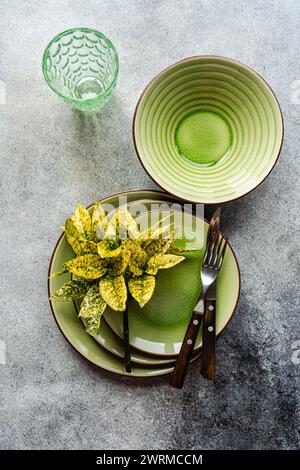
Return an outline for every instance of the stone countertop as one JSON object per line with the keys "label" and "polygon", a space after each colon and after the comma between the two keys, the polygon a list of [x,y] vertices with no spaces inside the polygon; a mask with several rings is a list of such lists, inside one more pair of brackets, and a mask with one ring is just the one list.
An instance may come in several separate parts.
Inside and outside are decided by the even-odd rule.
{"label": "stone countertop", "polygon": [[[1,213],[0,236],[1,267],[0,394],[0,449],[50,448],[133,449],[292,449],[299,447],[297,400],[299,396],[300,338],[298,314],[299,248],[299,165],[300,88],[299,29],[300,3],[294,0],[279,1],[169,0],[146,1],[130,0],[43,1],[11,2],[4,0],[1,4],[0,29],[0,195]],[[272,174],[255,192],[225,207],[223,213],[223,228],[229,236],[240,263],[242,279],[241,299],[236,314],[218,343],[218,379],[216,385],[201,379],[197,365],[191,366],[183,391],[170,390],[167,377],[146,380],[121,378],[97,369],[82,359],[66,342],[53,321],[47,298],[47,268],[58,234],[56,227],[62,223],[78,201],[86,204],[110,194],[128,189],[157,187],[143,170],[135,154],[131,133],[131,124],[134,107],[142,89],[153,76],[167,66],[185,57],[199,54],[214,54],[228,56],[250,65],[265,78],[274,90],[281,104],[285,120],[285,140],[281,156]],[[116,45],[121,59],[120,79],[112,100],[100,116],[81,114],[70,109],[50,92],[42,78],[41,57],[47,42],[57,33],[74,26],[89,26],[106,33]]]}

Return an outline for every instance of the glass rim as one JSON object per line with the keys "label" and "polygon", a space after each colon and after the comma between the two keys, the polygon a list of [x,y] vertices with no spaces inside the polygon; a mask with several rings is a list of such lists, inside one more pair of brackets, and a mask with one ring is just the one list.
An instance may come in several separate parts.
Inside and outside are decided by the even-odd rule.
{"label": "glass rim", "polygon": [[[64,31],[58,34],[50,40],[45,49],[42,58],[42,70],[45,81],[52,90],[55,93],[63,99],[76,103],[80,102],[85,103],[92,103],[98,101],[99,98],[104,95],[108,92],[112,90],[117,80],[119,69],[119,57],[115,46],[109,38],[103,33],[97,30],[91,28],[81,27],[75,27]],[[54,86],[50,83],[48,75],[46,69],[46,60],[48,56],[50,47],[62,37],[67,34],[72,33],[78,31],[89,33],[93,33],[97,36],[104,40],[110,46],[114,53],[114,57],[116,65],[115,73],[111,81],[107,87],[93,98],[76,98],[65,94],[60,91]]]}

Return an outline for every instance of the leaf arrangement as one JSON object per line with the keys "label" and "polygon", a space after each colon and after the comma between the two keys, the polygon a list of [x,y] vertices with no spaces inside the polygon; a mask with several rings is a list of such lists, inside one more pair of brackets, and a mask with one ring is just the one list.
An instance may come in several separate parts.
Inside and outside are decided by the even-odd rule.
{"label": "leaf arrangement", "polygon": [[158,270],[171,268],[184,260],[184,256],[175,255],[178,250],[174,247],[175,235],[171,225],[163,225],[161,221],[146,230],[140,230],[136,221],[125,206],[120,208],[109,217],[105,213],[100,203],[96,202],[91,215],[82,205],[78,204],[75,213],[66,222],[62,228],[65,232],[66,238],[76,256],[65,264],[61,271],[52,275],[54,277],[68,272],[73,275],[73,279],[64,284],[59,290],[52,295],[51,300],[64,302],[83,298],[79,314],[85,324],[86,330],[90,335],[97,335],[100,325],[101,317],[107,305],[117,311],[125,311],[128,299],[131,295],[142,308],[152,297],[155,287]]}

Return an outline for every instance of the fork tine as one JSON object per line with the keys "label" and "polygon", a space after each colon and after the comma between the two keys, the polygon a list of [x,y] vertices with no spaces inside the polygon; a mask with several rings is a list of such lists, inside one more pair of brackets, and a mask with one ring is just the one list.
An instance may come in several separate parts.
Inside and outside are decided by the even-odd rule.
{"label": "fork tine", "polygon": [[212,244],[214,240],[214,235],[212,238],[211,236],[208,242],[207,246],[203,260],[203,264],[206,264],[207,261],[211,251]]}
{"label": "fork tine", "polygon": [[221,236],[219,240],[219,234],[218,236],[218,245],[215,250],[214,252],[214,256],[211,264],[215,267],[217,267],[218,263],[217,264],[218,259],[221,249],[221,248],[224,238]]}
{"label": "fork tine", "polygon": [[210,265],[212,260],[213,260],[215,255],[216,247],[218,240],[218,233],[215,233],[212,239],[212,245],[210,249],[209,256],[208,261],[207,259],[207,264]]}
{"label": "fork tine", "polygon": [[223,249],[222,249],[220,257],[218,263],[218,267],[220,270],[223,262],[224,257],[228,242],[228,236],[227,238],[226,236],[225,241],[223,245]]}

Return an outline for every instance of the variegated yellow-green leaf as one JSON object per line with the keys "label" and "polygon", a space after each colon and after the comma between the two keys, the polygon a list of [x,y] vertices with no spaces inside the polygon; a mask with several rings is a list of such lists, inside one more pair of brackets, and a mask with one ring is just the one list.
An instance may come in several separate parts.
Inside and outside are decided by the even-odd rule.
{"label": "variegated yellow-green leaf", "polygon": [[[150,227],[140,232],[140,235],[139,240],[143,241],[154,237],[151,235],[156,233],[156,231],[160,229],[163,223],[164,222],[168,219],[170,218],[171,214],[166,215],[168,216],[163,217],[158,221],[155,223]],[[167,226],[170,227],[170,225]]]}
{"label": "variegated yellow-green leaf", "polygon": [[82,242],[82,254],[98,254],[98,252],[97,243],[93,241],[89,240],[85,240],[87,241]]}
{"label": "variegated yellow-green leaf", "polygon": [[114,277],[109,276],[99,281],[99,287],[100,293],[104,300],[113,310],[120,311],[125,311],[126,307],[127,295],[127,289],[124,277],[123,275]]}
{"label": "variegated yellow-green leaf", "polygon": [[127,230],[128,236],[133,240],[135,240],[139,238],[140,234],[137,223],[126,207],[123,207],[119,209],[119,225],[121,230]]}
{"label": "variegated yellow-green leaf", "polygon": [[86,280],[71,280],[66,283],[59,289],[50,297],[51,300],[56,301],[64,302],[69,301],[83,297],[84,297],[90,285]]}
{"label": "variegated yellow-green leaf", "polygon": [[128,282],[128,287],[131,294],[134,299],[139,303],[140,307],[143,307],[149,301],[153,294],[155,287],[155,277],[151,275],[144,275],[137,278],[130,279]]}
{"label": "variegated yellow-green leaf", "polygon": [[149,274],[153,274],[155,275],[159,269],[167,269],[172,267],[176,265],[185,259],[185,257],[171,254],[156,254],[158,255],[154,255],[148,262],[148,265],[146,271]]}
{"label": "variegated yellow-green leaf", "polygon": [[104,209],[102,207],[99,201],[95,202],[92,215],[92,228],[91,226],[93,236],[97,235],[96,234],[97,228],[100,223],[106,218]]}
{"label": "variegated yellow-green leaf", "polygon": [[121,241],[119,240],[108,239],[104,239],[97,244],[98,253],[101,258],[107,258],[114,257],[118,256],[121,252],[122,248]]}
{"label": "variegated yellow-green leaf", "polygon": [[147,252],[148,257],[152,257],[156,254],[165,254],[172,246],[174,242],[174,233],[171,233],[169,239],[164,239],[164,238],[156,240],[151,241],[145,248],[146,254]]}
{"label": "variegated yellow-green leaf", "polygon": [[139,238],[139,232],[137,224],[135,220],[129,212],[127,207],[122,207],[114,213],[108,223],[105,234],[105,238],[110,238],[115,239],[128,237],[134,240]]}
{"label": "variegated yellow-green leaf", "polygon": [[183,253],[190,252],[199,251],[199,248],[196,247],[194,248],[175,247],[172,247],[172,253]]}
{"label": "variegated yellow-green leaf", "polygon": [[85,207],[80,204],[77,204],[76,209],[74,213],[71,218],[74,224],[77,229],[85,238],[89,238],[89,237],[91,233],[91,219],[88,211]]}
{"label": "variegated yellow-green leaf", "polygon": [[138,276],[142,274],[147,261],[147,255],[146,253],[141,247],[138,243],[131,240],[126,240],[125,246],[128,251],[130,252],[129,267],[130,271],[135,275]]}
{"label": "variegated yellow-green leaf", "polygon": [[82,247],[82,243],[85,241],[83,236],[82,235],[78,230],[71,219],[67,219],[66,221],[65,228],[65,234],[68,242],[72,248],[74,252],[78,255],[81,255],[83,252]]}
{"label": "variegated yellow-green leaf", "polygon": [[128,265],[130,258],[130,252],[126,251],[127,250],[122,250],[121,254],[118,256],[109,260],[108,261],[108,271],[111,276],[116,276],[120,275],[124,273]]}
{"label": "variegated yellow-green leaf", "polygon": [[79,317],[83,318],[86,329],[87,332],[92,335],[96,335],[99,330],[101,317],[106,307],[106,304],[101,295],[99,291],[99,286],[96,284],[89,289],[84,298],[82,302],[79,314]]}
{"label": "variegated yellow-green leaf", "polygon": [[105,260],[102,260],[98,255],[90,254],[86,254],[73,259],[67,262],[66,266],[69,271],[79,277],[87,279],[95,279],[99,278],[105,274],[107,270],[107,266]]}
{"label": "variegated yellow-green leaf", "polygon": [[52,279],[61,275],[65,274],[69,272],[67,268],[65,266],[61,271],[53,273],[53,274],[49,276],[49,279]]}

